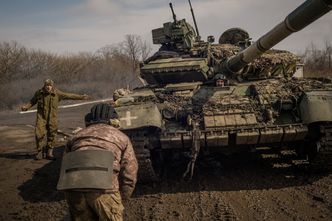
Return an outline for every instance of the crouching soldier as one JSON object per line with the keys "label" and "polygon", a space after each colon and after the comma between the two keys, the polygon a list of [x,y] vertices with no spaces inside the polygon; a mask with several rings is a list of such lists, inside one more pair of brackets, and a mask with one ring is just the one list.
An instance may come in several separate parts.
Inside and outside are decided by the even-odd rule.
{"label": "crouching soldier", "polygon": [[122,199],[126,199],[130,197],[135,187],[137,176],[138,165],[132,145],[129,139],[126,135],[116,128],[119,124],[118,117],[114,109],[111,105],[102,103],[93,106],[90,113],[85,116],[86,128],[80,131],[67,143],[61,169],[60,177],[57,188],[60,190],[64,190],[70,214],[72,220],[122,220],[124,207],[123,208]]}
{"label": "crouching soldier", "polygon": [[[37,152],[35,159],[40,160],[43,158],[54,159],[53,150],[55,138],[57,130],[57,115],[59,102],[64,99],[83,100],[89,99],[89,95],[81,95],[70,93],[66,93],[59,90],[54,87],[54,82],[48,78],[44,83],[43,88],[37,90],[32,98],[29,103],[21,107],[21,111],[26,111],[33,106],[37,104],[37,115],[35,131],[35,136]],[[45,136],[46,134],[47,141],[46,146],[43,145]]]}

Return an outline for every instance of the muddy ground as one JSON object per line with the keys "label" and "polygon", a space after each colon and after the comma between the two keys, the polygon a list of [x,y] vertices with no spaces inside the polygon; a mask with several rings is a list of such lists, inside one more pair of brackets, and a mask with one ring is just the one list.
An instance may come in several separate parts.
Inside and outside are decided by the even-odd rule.
{"label": "muddy ground", "polygon": [[[189,182],[181,181],[180,176],[184,169],[180,166],[167,169],[162,181],[154,184],[138,184],[133,198],[125,204],[125,220],[242,220],[332,220],[332,174],[318,174],[310,172],[307,163],[294,160],[295,156],[286,151],[283,155],[269,154],[247,154],[228,156],[210,164],[202,162],[198,164],[193,180]],[[31,157],[34,151],[33,128],[35,114],[20,114],[12,112],[0,113],[0,220],[69,220],[67,208],[63,194],[56,191],[61,156],[65,140],[63,135],[58,135],[56,151],[57,160],[53,161],[44,160],[35,162]],[[60,110],[59,117],[59,129],[67,134],[78,127],[83,127],[82,117],[89,110],[90,105]]]}

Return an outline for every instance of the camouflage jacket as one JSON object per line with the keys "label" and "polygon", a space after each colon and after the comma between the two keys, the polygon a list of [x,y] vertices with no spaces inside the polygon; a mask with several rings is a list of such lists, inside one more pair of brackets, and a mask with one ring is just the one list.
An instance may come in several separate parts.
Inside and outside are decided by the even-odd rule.
{"label": "camouflage jacket", "polygon": [[48,119],[52,120],[57,118],[57,114],[58,106],[60,101],[66,99],[81,100],[85,98],[83,97],[85,96],[76,94],[63,92],[57,89],[53,89],[50,93],[46,92],[43,88],[38,90],[37,90],[34,95],[30,101],[26,106],[27,110],[28,109],[37,104],[37,119],[39,118]]}
{"label": "camouflage jacket", "polygon": [[120,185],[120,190],[123,196],[127,197],[131,196],[136,184],[137,178],[137,174],[138,166],[136,157],[134,152],[133,147],[128,137],[123,133],[119,130],[109,125],[100,123],[91,125],[84,129],[80,131],[67,143],[66,148],[66,152],[86,150],[96,150],[100,149],[112,151],[114,155],[113,171],[112,184],[112,189],[108,192],[119,191],[119,183]]}

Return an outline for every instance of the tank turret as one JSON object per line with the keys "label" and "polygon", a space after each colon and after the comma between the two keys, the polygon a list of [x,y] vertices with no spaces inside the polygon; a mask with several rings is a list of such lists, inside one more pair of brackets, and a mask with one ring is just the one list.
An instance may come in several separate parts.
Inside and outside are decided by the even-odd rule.
{"label": "tank turret", "polygon": [[[296,55],[286,51],[270,51],[271,48],[294,32],[299,31],[331,10],[332,5],[331,0],[308,0],[288,15],[286,19],[268,32],[251,45],[249,35],[246,31],[239,28],[233,28],[225,31],[219,40],[219,44],[212,44],[213,37],[209,36],[208,42],[201,41],[199,35],[195,17],[190,2],[190,6],[196,29],[196,33],[192,26],[183,19],[177,21],[172,5],[170,5],[173,15],[173,22],[164,23],[164,27],[152,30],[153,40],[154,44],[161,44],[160,50],[147,60],[141,70],[141,76],[150,84],[164,85],[171,83],[194,82],[206,82],[212,79],[214,75],[222,73],[229,78],[235,78],[239,81],[245,79],[258,79],[269,78],[281,75],[289,76],[295,73],[297,64],[299,59]],[[268,54],[260,60],[260,56]],[[254,61],[254,65],[250,64]]]}

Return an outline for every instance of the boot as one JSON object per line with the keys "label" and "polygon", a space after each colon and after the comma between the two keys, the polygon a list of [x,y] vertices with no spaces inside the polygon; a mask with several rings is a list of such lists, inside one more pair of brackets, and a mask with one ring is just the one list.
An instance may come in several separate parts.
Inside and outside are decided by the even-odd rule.
{"label": "boot", "polygon": [[36,154],[34,159],[37,160],[42,160],[43,159],[43,155],[42,151],[38,151],[37,154]]}
{"label": "boot", "polygon": [[55,158],[53,154],[53,148],[48,148],[46,158],[50,160],[55,160]]}

